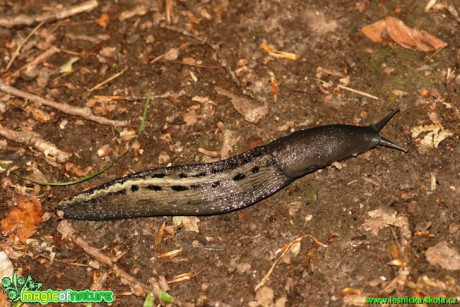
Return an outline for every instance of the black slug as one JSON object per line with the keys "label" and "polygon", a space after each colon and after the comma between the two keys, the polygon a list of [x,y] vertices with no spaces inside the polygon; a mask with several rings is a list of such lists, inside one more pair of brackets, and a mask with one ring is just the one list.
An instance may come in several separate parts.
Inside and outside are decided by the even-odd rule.
{"label": "black slug", "polygon": [[88,190],[58,204],[58,215],[65,218],[87,220],[106,220],[128,218],[173,215],[209,215],[225,213],[246,207],[266,198],[288,185],[297,178],[341,160],[358,155],[379,145],[390,147],[406,152],[405,149],[380,136],[379,132],[398,111],[396,109],[376,124],[368,126],[332,125],[322,126],[296,132],[276,140],[267,145],[261,146],[225,160],[212,163],[175,166],[148,170],[117,179]]}

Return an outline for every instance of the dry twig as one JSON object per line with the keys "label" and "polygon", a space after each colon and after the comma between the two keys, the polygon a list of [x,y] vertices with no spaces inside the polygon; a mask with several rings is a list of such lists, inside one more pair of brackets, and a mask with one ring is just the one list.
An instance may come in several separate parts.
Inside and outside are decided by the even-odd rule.
{"label": "dry twig", "polygon": [[[231,68],[230,66],[221,54],[218,47],[215,46],[210,43],[205,39],[199,37],[195,35],[188,31],[169,25],[163,25],[162,28],[178,33],[184,36],[189,37],[196,40],[202,44],[206,45],[212,49],[215,53],[217,57],[217,59],[220,64],[227,72],[235,83],[235,84],[239,86],[242,84],[241,83],[235,73]],[[153,61],[157,61],[161,59],[162,58],[158,58]]]}
{"label": "dry twig", "polygon": [[17,48],[14,53],[7,65],[5,69],[5,71],[9,71],[8,70],[11,66],[17,56],[18,56],[21,49],[24,45],[36,32],[44,23],[43,21],[35,27],[29,34],[25,39],[18,44]]}
{"label": "dry twig", "polygon": [[[158,56],[149,63],[152,64],[163,59],[165,56],[165,54],[162,54]],[[192,44],[188,42],[183,44],[177,49],[181,50],[181,51],[186,49],[187,48]]]}
{"label": "dry twig", "polygon": [[43,62],[48,58],[60,51],[60,49],[54,46],[52,46],[34,59],[14,72],[9,75],[5,78],[5,82],[8,84],[12,84],[20,75],[22,71],[31,69],[38,65],[39,63]]}
{"label": "dry twig", "polygon": [[[128,284],[135,295],[141,296],[145,296],[152,291],[157,297],[161,297],[160,285],[156,281],[152,279],[149,281],[153,284],[153,289],[138,280],[119,267],[115,263],[116,261],[110,257],[100,252],[98,249],[91,246],[78,234],[68,221],[64,220],[59,223],[57,227],[57,231],[62,234],[62,236],[70,239],[77,245],[85,251],[86,253],[95,258],[99,261],[108,265],[112,267],[116,274],[116,275],[121,277],[121,283]],[[174,303],[178,301],[173,298]]]}
{"label": "dry twig", "polygon": [[172,22],[172,7],[173,5],[172,0],[166,0],[165,5],[165,10],[166,20],[168,24],[171,24]]}
{"label": "dry twig", "polygon": [[56,20],[64,19],[68,17],[82,13],[91,11],[98,6],[97,0],[90,0],[77,5],[66,8],[60,11],[54,12],[47,12],[43,14],[30,16],[26,15],[20,15],[9,17],[4,17],[0,18],[0,26],[4,27],[11,28],[15,26],[29,26],[38,23],[43,22],[45,23]]}
{"label": "dry twig", "polygon": [[[377,100],[380,99],[377,97],[362,91],[353,89],[339,84],[337,84],[337,88],[338,87],[342,89],[347,90],[354,93],[370,98]],[[328,84],[328,82],[316,78],[312,78],[315,80],[320,82],[324,84]]]}
{"label": "dry twig", "polygon": [[126,69],[123,70],[111,76],[107,79],[100,83],[96,85],[87,91],[91,92],[98,89],[108,83],[117,78],[123,74],[128,70]]}
{"label": "dry twig", "polygon": [[126,126],[128,122],[124,121],[111,120],[103,117],[101,117],[93,114],[90,108],[86,107],[82,108],[72,106],[65,104],[63,104],[50,100],[25,92],[17,89],[6,84],[0,80],[0,90],[6,93],[10,94],[41,104],[54,108],[64,113],[72,115],[79,116],[86,119],[94,121],[98,123],[120,127]]}
{"label": "dry twig", "polygon": [[35,133],[31,131],[25,131],[17,132],[4,127],[0,124],[0,135],[6,138],[19,143],[29,145],[27,146],[32,146],[41,151],[47,156],[56,157],[57,161],[61,163],[66,162],[70,158],[71,154],[63,151],[59,149],[53,144],[46,141],[41,138]]}
{"label": "dry twig", "polygon": [[410,274],[410,260],[411,262],[410,253],[410,246],[412,239],[412,232],[409,223],[408,219],[405,215],[402,219],[402,225],[400,228],[400,239],[399,243],[392,228],[392,233],[398,245],[402,258],[400,259],[401,263],[396,277],[392,280],[382,289],[381,294],[388,295],[394,291],[399,287],[403,287],[408,285],[408,278]]}
{"label": "dry twig", "polygon": [[286,245],[280,250],[281,252],[280,256],[277,258],[273,264],[268,272],[257,285],[255,288],[256,292],[264,285],[269,278],[278,263],[291,248],[295,243],[299,243],[304,238],[308,237],[312,240],[319,245],[323,247],[327,247],[327,245],[322,243],[319,241],[313,236],[309,234],[308,234],[294,240]]}

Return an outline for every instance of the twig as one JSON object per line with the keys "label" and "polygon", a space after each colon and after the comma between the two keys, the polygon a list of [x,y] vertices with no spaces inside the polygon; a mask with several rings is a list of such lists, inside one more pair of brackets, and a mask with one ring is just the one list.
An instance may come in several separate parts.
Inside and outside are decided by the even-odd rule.
{"label": "twig", "polygon": [[[64,220],[59,223],[56,230],[64,236],[70,239],[77,245],[85,251],[86,253],[100,261],[112,267],[116,274],[121,277],[122,284],[128,284],[135,295],[141,296],[145,296],[152,291],[159,299],[162,294],[160,289],[160,285],[153,279],[150,280],[153,286],[153,290],[145,284],[139,281],[122,269],[115,264],[115,260],[99,251],[98,249],[91,246],[78,234],[68,221]],[[177,300],[173,298],[173,301],[177,302]]]}
{"label": "twig", "polygon": [[97,0],[91,0],[80,4],[66,8],[60,11],[54,12],[49,12],[39,15],[30,16],[24,15],[19,15],[11,17],[4,17],[0,18],[0,26],[10,28],[23,25],[29,26],[38,23],[43,22],[45,23],[56,20],[64,19],[71,16],[85,12],[91,11],[98,6]]}
{"label": "twig", "polygon": [[[158,61],[163,59],[165,56],[165,54],[162,54],[158,56],[149,63],[152,64]],[[192,44],[188,42],[183,44],[179,47],[179,51],[180,49],[181,51],[187,48]]]}
{"label": "twig", "polygon": [[[192,38],[198,41],[203,44],[209,46],[216,53],[217,59],[220,64],[227,72],[235,83],[236,85],[240,86],[241,84],[240,80],[237,77],[235,73],[231,68],[225,59],[221,57],[219,50],[205,39],[196,36],[190,32],[170,25],[165,25],[161,27],[163,28],[174,32],[176,32],[184,36]],[[161,58],[157,59],[153,60],[155,61],[160,60]]]}
{"label": "twig", "polygon": [[165,10],[166,20],[168,24],[171,24],[172,22],[172,0],[166,0],[165,3]]}
{"label": "twig", "polygon": [[410,274],[410,244],[412,241],[412,233],[407,216],[402,216],[402,224],[400,228],[400,236],[401,234],[400,242],[398,242],[396,235],[392,227],[391,229],[392,233],[395,240],[398,246],[400,253],[401,260],[401,264],[398,269],[398,272],[395,278],[388,283],[381,291],[381,294],[388,295],[392,292],[399,287],[405,287],[408,283],[408,278]]}
{"label": "twig", "polygon": [[0,135],[6,138],[19,143],[34,147],[42,152],[47,156],[55,157],[60,163],[66,162],[70,158],[71,154],[60,150],[55,145],[48,142],[39,137],[37,134],[31,131],[27,131],[17,132],[4,127],[0,124]]}
{"label": "twig", "polygon": [[94,121],[101,124],[111,125],[113,126],[122,127],[127,125],[127,121],[122,121],[112,120],[102,117],[93,114],[90,108],[86,107],[82,108],[72,106],[65,104],[63,104],[50,100],[25,92],[17,89],[6,84],[0,80],[0,91],[20,97],[31,101],[51,107],[56,109],[64,113],[68,114],[82,117],[86,119]]}
{"label": "twig", "polygon": [[111,81],[117,78],[123,74],[128,70],[126,69],[123,70],[111,76],[107,79],[91,88],[90,90],[89,88],[89,92],[91,92],[98,89]]}
{"label": "twig", "polygon": [[17,56],[18,56],[21,49],[24,45],[36,32],[44,23],[43,21],[37,25],[22,42],[21,41],[7,65],[5,69],[5,71],[9,71],[8,70],[11,66]]}
{"label": "twig", "polygon": [[[353,89],[339,84],[337,84],[337,87],[347,90],[354,93],[359,94],[363,96],[377,100],[380,99],[377,97],[372,95],[365,92]],[[323,84],[327,84],[328,82],[315,78],[313,78],[313,79],[323,83]]]}
{"label": "twig", "polygon": [[438,54],[443,50],[444,50],[444,47],[442,48],[437,49],[434,53],[429,56],[423,61],[424,63],[429,62],[431,61],[433,57],[434,57]]}
{"label": "twig", "polygon": [[363,96],[377,100],[380,99],[377,97],[372,95],[365,92],[353,89],[339,84],[337,84],[338,87],[349,91],[354,93],[359,94]]}
{"label": "twig", "polygon": [[9,84],[13,84],[16,79],[16,78],[20,76],[21,71],[28,70],[36,66],[40,63],[44,61],[56,53],[60,51],[60,49],[54,46],[52,46],[34,59],[14,72],[9,75],[5,78],[4,78],[6,83]]}
{"label": "twig", "polygon": [[215,69],[219,69],[222,67],[218,66],[211,66],[196,64],[188,63],[180,61],[168,60],[163,60],[160,62],[166,63],[170,63],[189,66],[200,68]]}
{"label": "twig", "polygon": [[294,244],[299,242],[306,237],[308,237],[314,241],[314,242],[323,247],[327,247],[327,245],[322,243],[319,241],[313,236],[309,234],[308,234],[301,237],[300,237],[289,243],[281,249],[281,254],[275,261],[268,272],[257,285],[255,288],[256,293],[263,285],[264,285],[269,278],[278,263],[291,248]]}
{"label": "twig", "polygon": [[200,43],[207,44],[206,40],[199,37],[186,30],[184,30],[175,26],[169,25],[162,25],[161,27],[170,31],[175,32],[187,37],[191,38],[200,42]]}

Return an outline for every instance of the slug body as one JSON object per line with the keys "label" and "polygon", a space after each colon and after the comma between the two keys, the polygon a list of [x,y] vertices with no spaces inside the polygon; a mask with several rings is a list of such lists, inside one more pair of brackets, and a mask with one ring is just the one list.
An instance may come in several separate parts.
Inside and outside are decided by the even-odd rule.
{"label": "slug body", "polygon": [[296,132],[228,159],[206,164],[194,164],[152,169],[119,178],[86,191],[58,204],[57,208],[65,218],[88,220],[106,220],[126,218],[174,215],[209,215],[225,213],[246,207],[266,198],[288,185],[297,178],[329,165],[333,162],[356,156],[379,145],[406,151],[405,149],[380,136],[379,132],[398,111],[398,109],[388,115],[375,125],[369,126],[334,125],[322,126]]}

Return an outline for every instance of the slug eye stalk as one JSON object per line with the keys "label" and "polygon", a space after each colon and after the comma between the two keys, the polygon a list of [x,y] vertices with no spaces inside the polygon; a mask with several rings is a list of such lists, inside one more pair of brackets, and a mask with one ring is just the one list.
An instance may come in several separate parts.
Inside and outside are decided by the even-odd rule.
{"label": "slug eye stalk", "polygon": [[[380,132],[387,123],[392,119],[394,115],[400,111],[398,108],[390,113],[382,119],[376,124],[371,126],[372,128],[376,130],[376,132]],[[404,152],[407,153],[407,149],[404,148],[387,139],[381,136],[378,145],[379,145],[399,150]]]}
{"label": "slug eye stalk", "polygon": [[383,137],[382,136],[379,142],[379,145],[395,149],[402,151],[406,153],[407,153],[408,150],[398,145]]}

